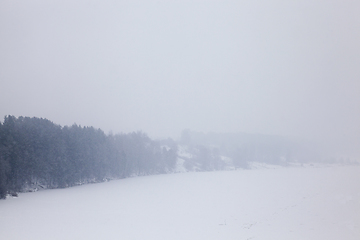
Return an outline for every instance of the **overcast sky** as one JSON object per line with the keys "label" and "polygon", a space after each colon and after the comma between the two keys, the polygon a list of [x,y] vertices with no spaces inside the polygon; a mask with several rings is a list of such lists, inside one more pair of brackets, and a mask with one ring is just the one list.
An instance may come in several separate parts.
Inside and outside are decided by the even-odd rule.
{"label": "overcast sky", "polygon": [[339,141],[357,147],[360,141],[360,2],[352,0],[250,1],[129,1],[107,0],[98,1],[0,0],[0,118],[6,115],[43,117],[62,125],[79,124],[83,126],[92,126],[116,133],[141,130],[153,137],[178,137],[184,128],[199,131],[263,133],[306,137],[311,139]]}

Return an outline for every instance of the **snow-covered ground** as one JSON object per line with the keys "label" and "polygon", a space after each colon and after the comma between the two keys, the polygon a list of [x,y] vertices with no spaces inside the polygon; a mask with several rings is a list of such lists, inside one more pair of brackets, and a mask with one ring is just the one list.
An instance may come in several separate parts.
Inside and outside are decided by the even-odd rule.
{"label": "snow-covered ground", "polygon": [[297,239],[356,240],[360,239],[360,166],[342,166],[314,167],[301,167],[277,168],[212,172],[194,172],[131,178],[96,184],[91,184],[65,189],[50,190],[20,194],[18,198],[10,198],[0,202],[0,239],[54,240],[89,239],[169,240],[180,239],[208,240],[215,239],[237,240],[242,239]]}

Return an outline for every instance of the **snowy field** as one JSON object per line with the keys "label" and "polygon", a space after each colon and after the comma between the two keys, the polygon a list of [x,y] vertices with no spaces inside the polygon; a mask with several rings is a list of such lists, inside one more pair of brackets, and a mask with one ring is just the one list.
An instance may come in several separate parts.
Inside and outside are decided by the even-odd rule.
{"label": "snowy field", "polygon": [[130,178],[97,184],[93,184],[65,189],[51,190],[20,194],[18,198],[10,198],[0,202],[0,225],[1,239],[53,240],[90,239],[162,240],[187,239],[221,240],[272,239],[337,240],[341,239],[356,240],[360,239],[360,167],[336,166],[331,167],[301,167],[213,172],[184,173]]}

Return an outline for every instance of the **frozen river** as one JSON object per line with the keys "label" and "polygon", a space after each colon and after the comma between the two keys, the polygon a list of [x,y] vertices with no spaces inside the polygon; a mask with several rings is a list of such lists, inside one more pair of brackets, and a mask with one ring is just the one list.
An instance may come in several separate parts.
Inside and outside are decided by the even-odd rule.
{"label": "frozen river", "polygon": [[85,185],[66,189],[49,190],[20,194],[18,198],[10,198],[0,202],[0,221],[1,239],[55,240],[90,239],[168,240],[181,239],[207,240],[216,239],[220,240],[241,239],[277,239],[336,240],[340,239],[353,240],[360,240],[360,166],[339,166],[328,167],[288,168],[188,173],[161,175],[131,178],[96,184]]}

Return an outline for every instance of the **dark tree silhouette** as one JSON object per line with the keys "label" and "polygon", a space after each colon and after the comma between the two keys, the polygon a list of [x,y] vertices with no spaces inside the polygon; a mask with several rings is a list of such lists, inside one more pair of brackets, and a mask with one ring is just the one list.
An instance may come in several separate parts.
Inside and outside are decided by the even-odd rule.
{"label": "dark tree silhouette", "polygon": [[0,122],[0,198],[5,198],[7,194],[39,188],[62,188],[92,182],[97,182],[136,175],[142,175],[163,173],[175,166],[177,146],[174,141],[170,141],[172,146],[162,147],[160,142],[151,140],[145,133],[135,132],[127,134],[107,135],[101,130],[90,127],[83,127],[76,125],[62,127],[53,123],[47,119],[37,118],[6,116],[3,123]]}

